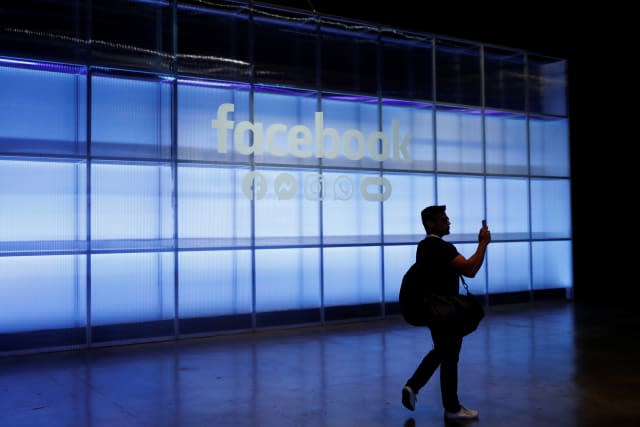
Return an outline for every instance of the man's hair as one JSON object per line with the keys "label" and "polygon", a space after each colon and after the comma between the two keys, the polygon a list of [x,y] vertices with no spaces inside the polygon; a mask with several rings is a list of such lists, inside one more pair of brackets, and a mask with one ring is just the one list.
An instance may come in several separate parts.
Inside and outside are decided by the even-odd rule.
{"label": "man's hair", "polygon": [[430,233],[427,225],[427,221],[433,221],[437,220],[439,215],[445,212],[446,208],[446,205],[432,205],[422,210],[421,215],[422,223],[427,233]]}

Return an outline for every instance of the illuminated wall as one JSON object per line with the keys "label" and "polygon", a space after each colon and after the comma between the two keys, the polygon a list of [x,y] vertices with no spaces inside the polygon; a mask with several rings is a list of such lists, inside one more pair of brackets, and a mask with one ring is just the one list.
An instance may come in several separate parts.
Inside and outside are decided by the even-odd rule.
{"label": "illuminated wall", "polygon": [[[522,51],[405,32],[239,2],[128,2],[100,2],[46,2],[58,25],[33,31],[30,21],[18,21],[1,32],[0,93],[0,352],[86,346],[107,343],[189,336],[235,330],[397,314],[397,294],[402,274],[414,260],[416,243],[425,236],[418,213],[428,204],[446,204],[453,224],[449,238],[467,257],[473,252],[481,219],[487,217],[493,236],[485,266],[469,286],[490,304],[564,295],[572,286],[572,258],[569,151],[565,61]],[[107,31],[114,22],[126,22],[127,31]]]}

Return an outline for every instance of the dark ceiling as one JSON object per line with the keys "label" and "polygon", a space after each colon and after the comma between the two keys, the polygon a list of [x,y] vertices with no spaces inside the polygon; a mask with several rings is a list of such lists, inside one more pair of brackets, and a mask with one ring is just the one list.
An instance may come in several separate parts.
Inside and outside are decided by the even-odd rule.
{"label": "dark ceiling", "polygon": [[425,2],[402,0],[369,2],[365,3],[333,0],[271,0],[261,3],[267,3],[309,11],[315,10],[319,14],[337,16],[386,25],[397,28],[465,39],[532,51],[536,53],[564,58],[571,56],[571,52],[580,46],[575,43],[580,31],[582,20],[576,20],[570,12],[557,10],[540,2],[530,6],[516,5],[512,2],[506,6],[482,3],[467,5],[452,2],[432,4]]}

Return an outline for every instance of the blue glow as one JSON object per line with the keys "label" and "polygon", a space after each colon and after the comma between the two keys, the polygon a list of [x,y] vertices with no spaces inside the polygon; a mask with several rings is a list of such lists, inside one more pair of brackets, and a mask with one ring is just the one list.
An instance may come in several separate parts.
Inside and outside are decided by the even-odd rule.
{"label": "blue glow", "polygon": [[18,60],[5,58],[0,57],[0,63],[3,63],[11,65],[25,65],[34,66],[38,64],[37,62],[33,61]]}
{"label": "blue glow", "polygon": [[487,115],[485,119],[486,151],[486,173],[514,174],[526,175],[528,171],[527,134],[527,123],[524,116],[510,114],[507,116],[493,116]]}
{"label": "blue glow", "polygon": [[324,172],[325,188],[327,189],[322,207],[323,225],[323,232],[325,236],[372,236],[377,242],[381,240],[380,217],[380,210],[378,204],[364,200],[359,192],[361,181],[370,174],[363,173],[354,173],[346,172]]}
{"label": "blue glow", "polygon": [[86,67],[68,64],[53,63],[47,62],[8,58],[4,57],[0,57],[0,64],[6,64],[12,67],[47,71],[51,71],[59,73],[67,73],[82,74],[86,73]]}
{"label": "blue glow", "polygon": [[[503,238],[526,239],[529,237],[529,217],[528,184],[526,178],[502,178],[492,177],[487,179],[487,213],[486,218],[490,227],[492,234]],[[476,227],[479,229],[479,222]]]}
{"label": "blue glow", "polygon": [[[312,155],[307,158],[299,158],[290,154],[289,143],[289,132],[296,126],[306,126],[312,133],[310,138],[315,139],[315,113],[317,109],[317,100],[302,93],[290,94],[258,92],[254,94],[254,122],[263,124],[265,135],[264,139],[265,151],[264,155],[255,155],[255,162],[260,163],[297,164],[318,165],[319,161],[312,146],[306,148]],[[286,126],[286,130],[275,132],[271,138],[267,135],[268,128],[275,124],[282,124]],[[278,156],[270,153],[275,150],[286,153],[286,156]]]}
{"label": "blue glow", "polygon": [[325,306],[334,306],[373,303],[381,301],[382,289],[381,278],[380,247],[341,247],[337,248],[324,248],[324,298]]}
{"label": "blue glow", "polygon": [[251,252],[247,250],[227,251],[185,252],[179,253],[179,272],[180,276],[179,299],[179,318],[192,318],[247,313],[252,311],[252,300],[251,279],[252,275]]}
{"label": "blue glow", "polygon": [[473,173],[483,173],[482,156],[482,116],[468,114],[468,110],[460,111],[442,111],[439,107],[436,113],[436,127],[437,167],[438,171]]}
{"label": "blue glow", "polygon": [[261,312],[313,308],[319,308],[321,299],[320,276],[320,248],[312,248],[308,249],[286,249],[256,250],[256,311]]}
{"label": "blue glow", "polygon": [[383,105],[382,110],[382,129],[389,138],[388,144],[393,145],[393,121],[397,119],[398,127],[401,131],[398,139],[401,141],[407,134],[410,141],[408,150],[410,154],[410,161],[402,157],[394,159],[392,155],[386,160],[383,163],[385,169],[414,170],[434,170],[433,114],[432,108],[414,108],[407,105],[399,105]]}
{"label": "blue glow", "polygon": [[[298,237],[302,239],[315,236],[319,242],[320,232],[320,200],[314,195],[309,197],[309,191],[305,186],[310,178],[318,177],[318,171],[306,169],[297,171],[289,168],[272,170],[264,169],[257,169],[266,179],[268,187],[265,197],[255,201],[255,238],[272,239],[291,237]],[[277,184],[283,178],[283,174],[293,179]]]}
{"label": "blue glow", "polygon": [[317,92],[305,90],[298,89],[293,87],[283,86],[269,86],[258,84],[254,85],[255,94],[267,94],[267,93],[283,95],[288,95],[296,97],[315,97],[317,94]]}
{"label": "blue glow", "polygon": [[[91,108],[87,108],[87,68],[0,57],[0,109],[0,242],[0,273],[4,309],[0,314],[0,333],[38,331],[54,328],[85,327],[89,310],[93,326],[175,319],[176,297],[179,319],[297,310],[375,303],[396,301],[402,275],[415,258],[415,245],[425,234],[419,215],[422,208],[433,203],[445,204],[452,222],[450,239],[466,257],[473,253],[481,218],[487,218],[496,240],[490,247],[486,263],[476,277],[468,281],[472,291],[478,294],[572,287],[572,272],[568,121],[564,118],[539,117],[472,108],[434,106],[428,103],[346,94],[324,94],[321,100],[313,90],[136,73],[117,76],[111,72],[91,75]],[[323,112],[323,129],[335,129],[339,148],[336,158],[298,157],[291,155],[289,134],[277,130],[267,138],[268,126],[306,127],[316,139],[316,110]],[[212,123],[222,103],[235,105],[226,122],[263,124],[263,143],[273,150],[254,155],[243,154],[233,142],[234,130],[226,128],[227,146]],[[382,131],[388,142],[408,135],[410,159],[373,160],[369,154],[368,136]],[[392,195],[383,202],[366,200],[360,186],[372,177],[389,180]],[[42,255],[40,248],[65,248],[80,255]],[[365,137],[367,154],[356,160],[348,157],[360,148],[360,134]],[[264,177],[264,194],[259,183],[245,181],[250,172]],[[86,308],[87,284],[91,285],[91,310]],[[326,132],[322,142],[327,149],[334,135]],[[238,136],[250,148],[250,131]],[[87,153],[86,135],[91,135],[91,153]],[[91,277],[85,266],[90,253]],[[171,83],[177,81],[177,100]],[[90,201],[87,195],[90,170]]]}
{"label": "blue glow", "polygon": [[571,288],[573,282],[572,261],[572,249],[570,241],[534,241],[532,245],[533,279],[533,289]]}
{"label": "blue glow", "polygon": [[0,333],[5,333],[64,328],[83,327],[86,323],[86,256],[59,256],[0,257],[0,276],[2,280],[0,287],[2,298],[2,310],[0,310]]}
{"label": "blue glow", "polygon": [[212,128],[212,120],[216,118],[217,108],[220,104],[231,103],[235,105],[232,121],[249,121],[249,91],[217,87],[180,84],[178,88],[178,134],[178,158],[186,160],[211,161],[248,162],[247,156],[241,155],[234,149],[230,149],[228,153],[220,153],[218,149],[218,132]]}
{"label": "blue glow", "polygon": [[397,245],[384,247],[384,296],[385,302],[397,302],[402,278],[405,273],[408,269],[415,261],[416,245]]}
{"label": "blue glow", "polygon": [[567,119],[557,119],[551,120],[538,118],[534,118],[529,121],[531,156],[531,175],[565,177],[569,177],[569,144],[568,123]]}
{"label": "blue glow", "polygon": [[0,151],[17,152],[66,152],[72,154],[83,151],[85,146],[84,138],[86,134],[86,117],[84,109],[77,107],[86,103],[86,77],[82,75],[49,72],[36,69],[29,69],[0,67],[0,79],[2,83],[2,95],[0,99]]}
{"label": "blue glow", "polygon": [[[324,116],[324,128],[335,128],[341,135],[350,129],[356,129],[364,135],[368,135],[379,130],[377,104],[365,104],[349,101],[330,99],[323,99],[322,105],[322,109]],[[341,143],[340,154],[334,159],[325,159],[324,164],[327,166],[344,166],[353,168],[370,167],[378,167],[380,163],[373,160],[368,156],[356,161],[347,158]],[[358,147],[355,142],[354,138],[350,138],[348,144],[352,151],[357,151]]]}
{"label": "blue glow", "polygon": [[378,99],[376,97],[357,95],[333,94],[326,94],[322,96],[324,99],[337,101],[356,102],[363,104],[372,104],[377,103]]}
{"label": "blue glow", "polygon": [[174,295],[173,272],[174,266],[172,253],[129,253],[127,254],[109,254],[93,255],[91,259],[92,278],[91,285],[92,326],[122,323],[128,323],[161,320],[174,318]]}
{"label": "blue glow", "polygon": [[164,1],[160,0],[133,0],[134,3],[147,4],[153,6],[169,6],[170,2],[167,0]]}
{"label": "blue glow", "polygon": [[179,166],[178,171],[178,234],[181,239],[212,238],[251,238],[251,201],[241,191],[243,178],[250,169],[199,166]]}
{"label": "blue glow", "polygon": [[516,292],[530,290],[530,268],[529,243],[525,242],[511,242],[507,243],[493,242],[491,244],[490,261],[487,265],[488,271],[488,287],[489,293]]}
{"label": "blue glow", "polygon": [[553,238],[571,238],[571,227],[570,182],[567,180],[555,179],[536,179],[531,181],[531,200],[532,232],[534,237]]}
{"label": "blue glow", "polygon": [[98,76],[93,76],[92,84],[92,155],[139,157],[150,157],[154,158],[170,156],[171,136],[171,86],[158,81],[150,81]]}
{"label": "blue glow", "polygon": [[157,239],[173,237],[173,215],[171,207],[171,171],[169,166],[118,164],[106,164],[94,163],[92,167],[92,211],[91,227],[92,239]]}
{"label": "blue glow", "polygon": [[0,241],[35,241],[82,240],[86,238],[86,166],[82,163],[72,163],[14,160],[0,160],[0,233]]}
{"label": "blue glow", "polygon": [[389,241],[396,235],[415,235],[420,236],[426,234],[421,221],[420,212],[425,207],[435,203],[435,180],[433,175],[421,174],[384,174],[385,178],[389,180],[393,189],[392,197],[383,203],[385,241]]}
{"label": "blue glow", "polygon": [[191,78],[190,79],[184,78],[178,78],[177,80],[179,84],[189,86],[197,86],[206,87],[221,88],[232,89],[249,90],[252,85],[245,83],[230,82],[211,80]]}
{"label": "blue glow", "polygon": [[468,235],[467,237],[477,241],[477,234],[480,227],[481,221],[484,217],[484,209],[485,203],[483,195],[483,179],[480,177],[462,176],[440,176],[437,182],[438,199],[437,203],[447,205],[447,213],[451,220],[451,233],[454,238],[458,238],[461,235]]}
{"label": "blue glow", "polygon": [[418,101],[404,100],[389,98],[382,98],[381,101],[382,105],[405,107],[424,109],[432,109],[434,104],[432,103]]}

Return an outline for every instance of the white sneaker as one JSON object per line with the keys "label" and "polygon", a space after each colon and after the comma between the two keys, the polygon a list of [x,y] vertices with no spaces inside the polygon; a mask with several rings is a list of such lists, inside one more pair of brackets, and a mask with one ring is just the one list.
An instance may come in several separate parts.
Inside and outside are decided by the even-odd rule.
{"label": "white sneaker", "polygon": [[402,390],[402,404],[408,409],[414,412],[417,399],[416,395],[415,394],[412,389],[408,386],[404,386]]}
{"label": "white sneaker", "polygon": [[449,412],[445,411],[445,418],[451,420],[455,420],[474,419],[478,418],[479,414],[478,410],[469,409],[462,405],[461,406],[458,412]]}

